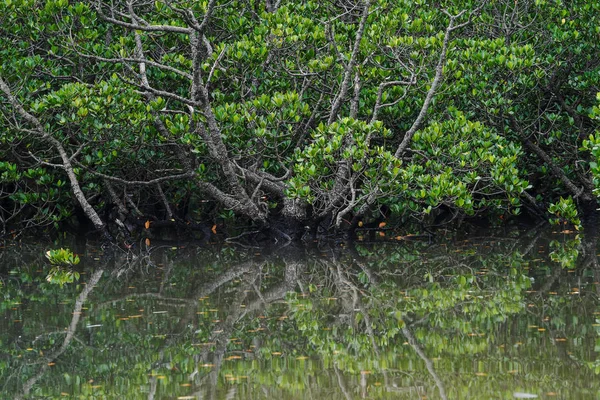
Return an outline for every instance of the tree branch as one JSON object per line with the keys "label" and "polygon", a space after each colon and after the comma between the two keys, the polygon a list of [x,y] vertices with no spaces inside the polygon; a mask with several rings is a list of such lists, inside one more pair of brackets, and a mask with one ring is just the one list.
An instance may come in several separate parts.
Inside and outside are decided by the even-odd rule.
{"label": "tree branch", "polygon": [[104,223],[95,210],[90,204],[86,198],[80,186],[72,166],[70,158],[67,154],[61,142],[49,134],[45,129],[40,121],[34,116],[25,110],[16,97],[12,93],[9,87],[0,75],[0,90],[4,93],[14,110],[28,123],[34,127],[32,132],[51,145],[58,152],[62,162],[63,167],[70,181],[72,191],[87,217],[91,220],[96,229],[100,230],[104,236],[112,241]]}
{"label": "tree branch", "polygon": [[[455,30],[464,26],[472,21],[469,16],[469,20],[463,24],[455,25],[455,21],[467,11],[464,10],[455,15],[449,15],[450,21],[445,31],[442,48],[436,68],[435,75],[420,111],[416,119],[407,132],[406,132],[402,141],[394,154],[396,158],[400,158],[407,148],[417,130],[418,130],[423,122],[443,76],[443,69],[445,64],[451,33]],[[481,7],[477,9],[470,15],[478,12]]]}
{"label": "tree branch", "polygon": [[[106,21],[119,26],[130,29],[148,32],[169,32],[185,34],[189,34],[192,32],[192,28],[187,28],[169,25],[143,25],[136,23],[130,23],[118,20],[114,18],[107,16],[102,9],[101,1],[96,1],[96,9],[101,17]],[[132,16],[131,16],[134,20],[136,19]]]}
{"label": "tree branch", "polygon": [[362,16],[359,25],[350,59],[345,67],[344,77],[340,89],[340,91],[333,102],[330,114],[327,123],[330,124],[337,118],[339,111],[348,91],[353,70],[357,61],[358,55],[368,16],[371,3],[371,0],[365,0]]}

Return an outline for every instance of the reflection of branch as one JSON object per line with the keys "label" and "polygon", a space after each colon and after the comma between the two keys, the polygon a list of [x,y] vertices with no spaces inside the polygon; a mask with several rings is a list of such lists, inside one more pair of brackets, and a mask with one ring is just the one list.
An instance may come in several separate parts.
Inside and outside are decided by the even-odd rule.
{"label": "reflection of branch", "polygon": [[148,400],[154,400],[154,398],[157,388],[157,377],[155,376],[151,376],[150,379],[150,388],[148,396]]}
{"label": "reflection of branch", "polygon": [[196,304],[195,300],[189,299],[172,297],[168,297],[163,295],[159,293],[154,293],[151,292],[147,293],[137,293],[129,294],[125,296],[118,298],[109,300],[98,304],[98,307],[102,307],[109,304],[113,304],[119,302],[127,301],[131,299],[140,299],[149,298],[163,300],[169,302],[179,302],[192,304]]}
{"label": "reflection of branch", "polygon": [[[212,328],[213,332],[209,339],[210,342],[215,344],[215,348],[211,351],[209,347],[205,347],[200,354],[195,357],[196,367],[194,371],[190,374],[189,379],[196,379],[196,383],[207,389],[208,392],[206,397],[210,399],[216,398],[218,378],[227,348],[229,342],[235,329],[237,323],[250,313],[257,313],[262,311],[267,305],[284,298],[287,293],[294,288],[303,265],[302,263],[294,262],[286,262],[284,282],[278,286],[264,293],[260,293],[257,300],[248,303],[245,308],[239,307],[239,304],[245,302],[247,292],[243,286],[238,287],[236,296],[237,301],[233,301],[230,309],[227,313],[227,317],[217,325]],[[209,354],[212,358],[211,360],[212,368],[210,372],[202,377],[198,376],[200,369],[199,363],[208,361]],[[253,280],[249,280],[247,285],[257,288]]]}
{"label": "reflection of branch", "polygon": [[333,367],[338,380],[338,384],[342,392],[346,398],[347,400],[351,400],[352,398],[346,387],[346,385],[340,372],[336,364],[334,363]]}
{"label": "reflection of branch", "polygon": [[425,363],[426,367],[430,374],[433,378],[439,390],[440,396],[443,400],[448,400],[447,396],[445,392],[444,384],[440,378],[437,374],[434,368],[432,361],[427,357],[423,351],[419,346],[416,340],[408,328],[405,325],[402,329],[403,334],[407,338],[410,345],[413,349]]}
{"label": "reflection of branch", "polygon": [[528,232],[527,233],[527,234],[522,237],[526,238],[529,234],[529,232],[535,232],[535,236],[531,239],[528,246],[523,250],[522,255],[524,256],[528,254],[532,251],[535,246],[537,242],[544,232],[544,231],[540,228],[548,222],[544,220],[537,225]]}
{"label": "reflection of branch", "polygon": [[65,338],[60,348],[53,352],[48,356],[46,358],[48,362],[40,368],[39,372],[27,381],[23,386],[22,394],[15,397],[15,400],[23,399],[24,397],[28,395],[32,388],[43,375],[49,367],[49,363],[56,359],[65,352],[73,339],[79,320],[80,320],[83,306],[89,294],[94,288],[100,279],[103,273],[102,268],[94,272],[84,288],[81,292],[76,301],[71,322],[67,329]]}
{"label": "reflection of branch", "polygon": [[544,283],[538,290],[538,295],[539,297],[543,296],[543,294],[549,291],[558,278],[562,273],[563,269],[559,266],[555,266],[553,273],[547,279]]}

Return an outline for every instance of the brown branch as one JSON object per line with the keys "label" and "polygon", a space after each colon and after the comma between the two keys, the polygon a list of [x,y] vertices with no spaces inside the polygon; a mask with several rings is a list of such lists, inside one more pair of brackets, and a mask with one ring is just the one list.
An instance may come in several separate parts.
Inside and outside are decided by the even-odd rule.
{"label": "brown branch", "polygon": [[525,139],[524,142],[525,146],[529,149],[546,163],[549,167],[553,175],[560,180],[571,193],[575,197],[580,197],[584,200],[588,201],[593,199],[589,194],[584,191],[584,188],[579,188],[575,185],[571,179],[569,179],[563,170],[557,166],[548,154],[536,144],[529,139]]}
{"label": "brown branch", "polygon": [[[585,192],[584,188],[578,188],[562,169],[558,167],[552,159],[543,149],[533,142],[528,138],[521,140],[525,146],[547,164],[552,174],[562,182],[575,198],[580,197],[586,201],[590,201],[594,199],[590,194]],[[522,133],[520,128],[514,115],[510,115],[509,119],[511,127],[516,133]]]}
{"label": "brown branch", "polygon": [[168,201],[164,193],[160,184],[161,183],[157,183],[156,185],[159,196],[165,208],[167,215],[167,219],[172,221],[173,217],[173,213]]}
{"label": "brown branch", "polygon": [[110,182],[106,179],[104,179],[104,185],[109,193],[110,197],[112,201],[116,206],[120,213],[124,216],[128,215],[129,213],[127,209],[123,203],[119,198]]}

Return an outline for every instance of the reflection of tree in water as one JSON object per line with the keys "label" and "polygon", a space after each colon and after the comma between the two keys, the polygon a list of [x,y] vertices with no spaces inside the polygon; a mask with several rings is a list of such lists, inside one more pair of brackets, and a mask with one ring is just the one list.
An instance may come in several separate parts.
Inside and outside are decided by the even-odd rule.
{"label": "reflection of tree in water", "polygon": [[14,400],[21,399],[29,394],[32,388],[37,382],[46,372],[53,362],[57,360],[67,349],[70,345],[75,335],[79,322],[83,306],[87,299],[90,293],[98,283],[104,271],[103,269],[97,269],[90,277],[86,285],[77,298],[72,312],[73,316],[71,322],[64,332],[65,337],[59,348],[42,357],[36,364],[40,364],[39,371],[25,382],[22,387],[22,395],[17,395]]}
{"label": "reflection of tree in water", "polygon": [[[200,398],[244,398],[251,394],[261,398],[299,398],[308,392],[315,398],[412,398],[422,396],[459,399],[470,386],[490,392],[501,387],[508,393],[512,388],[503,386],[506,379],[499,371],[488,371],[490,376],[477,378],[475,366],[482,358],[496,359],[499,365],[508,356],[516,356],[527,373],[513,379],[525,385],[536,379],[544,381],[532,365],[555,360],[552,354],[514,354],[512,340],[534,322],[549,317],[560,319],[574,307],[589,306],[592,299],[583,295],[559,304],[545,293],[574,274],[554,268],[531,288],[527,261],[541,256],[540,265],[549,263],[547,255],[538,255],[538,243],[546,240],[533,231],[524,245],[517,237],[451,245],[422,243],[344,249],[321,248],[297,253],[289,251],[271,257],[255,256],[245,260],[227,248],[209,258],[205,252],[166,252],[128,264],[128,268],[112,269],[94,289],[94,277],[103,272],[99,269],[88,278],[88,285],[76,296],[82,301],[68,312],[74,312],[63,344],[45,348],[38,374],[27,374],[20,385],[20,393],[30,392],[37,382],[37,393],[57,393],[65,387],[58,382],[56,388],[44,387],[63,374],[77,375],[85,383],[90,378],[103,382],[107,393],[127,393],[128,398],[160,399],[166,396],[195,396]],[[569,359],[581,366],[594,361],[589,353],[572,351],[556,339],[573,336],[590,322],[591,312],[585,314],[577,326],[534,323],[546,327],[556,351],[565,364]],[[40,335],[43,323],[25,331],[27,339]],[[62,370],[48,367],[49,353],[63,365]],[[89,309],[80,318],[77,310],[89,295]],[[83,331],[80,326],[104,320],[104,326]],[[554,380],[565,384],[559,370],[551,371]],[[529,339],[543,347],[543,336]],[[58,291],[48,289],[46,302]]]}

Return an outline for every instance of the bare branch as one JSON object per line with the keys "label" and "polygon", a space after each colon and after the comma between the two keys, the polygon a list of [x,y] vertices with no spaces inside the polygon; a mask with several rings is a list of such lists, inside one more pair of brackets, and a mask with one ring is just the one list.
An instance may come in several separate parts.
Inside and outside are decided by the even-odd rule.
{"label": "bare branch", "polygon": [[140,89],[139,93],[143,95],[147,94],[148,92],[161,97],[169,98],[173,100],[178,101],[184,104],[191,106],[196,107],[200,105],[200,103],[178,95],[171,92],[156,89],[152,87],[148,84],[148,86],[144,86],[143,84],[139,84],[132,81],[119,74],[120,79],[127,83]]}
{"label": "bare branch", "polygon": [[[125,28],[142,31],[149,32],[169,32],[185,34],[189,34],[192,32],[192,28],[187,28],[169,25],[144,25],[137,23],[131,23],[123,21],[118,20],[114,18],[107,16],[102,9],[101,1],[96,1],[96,9],[101,17],[106,21]],[[136,19],[132,16],[131,16],[134,20]]]}
{"label": "bare branch", "polygon": [[187,79],[191,80],[192,78],[191,74],[171,66],[156,62],[151,60],[139,58],[124,57],[120,58],[108,58],[89,54],[83,53],[76,51],[78,55],[84,58],[91,59],[98,61],[106,62],[111,63],[121,63],[125,62],[140,63],[145,63],[151,66],[167,71],[172,72]]}
{"label": "bare branch", "polygon": [[40,121],[34,116],[25,110],[16,97],[12,93],[9,87],[0,75],[0,89],[5,95],[11,105],[22,118],[34,127],[33,132],[43,140],[50,144],[58,152],[62,162],[63,167],[70,181],[72,191],[77,200],[87,216],[98,230],[102,231],[107,238],[110,238],[104,223],[95,210],[90,204],[86,198],[80,186],[72,166],[71,161],[62,143],[48,133],[44,128]]}
{"label": "bare branch", "polygon": [[449,23],[445,31],[442,48],[435,71],[435,75],[420,111],[416,119],[407,132],[406,132],[402,141],[394,154],[396,158],[400,158],[406,150],[414,135],[423,122],[443,76],[443,69],[445,64],[451,33],[455,30],[467,25],[471,22],[471,17],[479,11],[483,5],[483,4],[472,13],[471,14],[467,22],[455,26],[455,21],[463,15],[466,11],[466,9],[455,15],[451,15],[446,12],[450,19]]}
{"label": "bare branch", "polygon": [[109,181],[115,182],[127,186],[150,186],[158,184],[162,182],[184,179],[192,178],[195,176],[195,172],[187,172],[182,174],[170,175],[152,179],[147,181],[129,180],[124,179],[112,176],[95,171],[88,168],[82,164],[76,162],[77,165],[86,169],[86,171],[96,176],[100,177]]}
{"label": "bare branch", "polygon": [[384,82],[380,84],[378,89],[376,103],[373,110],[373,114],[369,124],[373,124],[377,120],[379,111],[382,107],[389,106],[396,104],[400,99],[390,103],[382,104],[381,103],[384,89],[392,86],[407,85],[412,85],[416,83],[416,79],[413,74],[410,81],[403,81],[401,80]]}
{"label": "bare branch", "polygon": [[218,66],[218,65],[224,54],[227,48],[227,46],[224,46],[224,47],[212,66],[208,76],[206,84],[208,85],[213,75],[215,70]]}
{"label": "bare branch", "polygon": [[331,124],[336,119],[342,104],[346,96],[350,83],[352,77],[352,73],[357,61],[360,46],[366,25],[367,19],[369,15],[369,9],[371,4],[371,0],[365,0],[364,6],[361,19],[359,25],[356,35],[353,50],[350,59],[345,67],[345,71],[343,80],[341,84],[340,91],[334,100],[328,120],[328,124]]}
{"label": "bare branch", "polygon": [[156,186],[160,197],[162,201],[166,211],[167,215],[167,219],[169,220],[173,219],[173,214],[172,210],[164,193],[160,184],[161,183],[157,183]]}
{"label": "bare branch", "polygon": [[119,198],[110,182],[106,179],[104,179],[104,185],[109,193],[111,199],[118,209],[119,211],[122,215],[126,215],[129,213],[127,209],[123,203]]}

